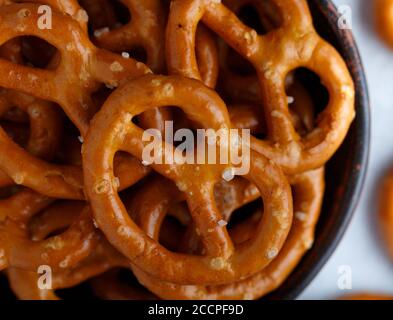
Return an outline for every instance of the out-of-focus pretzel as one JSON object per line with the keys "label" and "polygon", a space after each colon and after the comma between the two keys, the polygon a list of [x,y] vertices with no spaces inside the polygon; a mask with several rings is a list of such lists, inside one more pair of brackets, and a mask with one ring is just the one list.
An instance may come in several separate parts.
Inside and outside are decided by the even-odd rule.
{"label": "out-of-focus pretzel", "polygon": [[[99,297],[109,299],[144,299],[152,296],[128,286],[120,284],[114,276],[114,271],[101,275],[111,269],[121,267],[125,268],[129,266],[128,261],[113,248],[109,245],[105,239],[101,238],[98,245],[90,250],[90,255],[74,266],[63,270],[57,270],[51,274],[52,285],[51,289],[38,288],[39,278],[41,275],[35,272],[14,268],[8,268],[7,274],[10,285],[14,292],[20,299],[37,300],[56,300],[60,298],[53,292],[58,289],[70,288],[83,282],[91,278],[98,276],[98,278],[93,280],[91,284]],[[78,217],[79,213],[78,210],[71,210],[65,207],[56,207],[56,210],[48,210],[33,219],[30,225],[30,230],[32,237],[35,241],[42,241],[50,235],[70,227]],[[103,290],[102,285],[108,285],[107,290]]]}
{"label": "out-of-focus pretzel", "polygon": [[95,295],[102,299],[107,300],[155,300],[158,298],[146,290],[142,290],[141,288],[135,288],[129,285],[125,284],[118,279],[118,270],[112,270],[108,272],[95,278],[90,282],[93,289]]}
{"label": "out-of-focus pretzel", "polygon": [[[215,92],[202,85],[199,81],[181,77],[145,76],[129,82],[114,92],[93,120],[83,150],[83,161],[85,177],[86,193],[92,206],[97,223],[112,244],[135,264],[160,279],[180,283],[214,283],[233,280],[255,273],[270,263],[280,249],[288,233],[292,216],[291,192],[287,181],[279,169],[267,159],[252,151],[250,162],[250,172],[243,177],[256,184],[265,202],[265,213],[258,227],[258,235],[245,245],[235,249],[225,226],[217,228],[222,218],[215,205],[213,188],[216,183],[220,181],[225,170],[231,166],[218,164],[201,166],[195,165],[175,165],[168,161],[163,164],[151,164],[152,168],[162,175],[176,182],[177,186],[184,192],[194,223],[199,230],[207,254],[201,257],[170,252],[146,235],[129,217],[117,193],[117,189],[113,182],[113,173],[111,167],[114,155],[117,150],[127,151],[137,158],[141,159],[145,143],[142,138],[143,131],[130,121],[133,117],[151,108],[170,105],[179,106],[191,120],[214,130],[229,129],[231,125],[225,105]],[[163,157],[168,155],[167,144],[163,142]]]}
{"label": "out-of-focus pretzel", "polygon": [[[55,270],[68,268],[74,265],[89,254],[91,248],[97,243],[97,234],[92,222],[89,209],[85,204],[74,202],[66,202],[49,206],[54,200],[38,194],[32,191],[25,189],[8,198],[0,200],[0,216],[5,216],[5,220],[0,223],[0,244],[1,258],[0,269],[7,267],[13,267],[28,270],[36,270],[41,265],[49,265]],[[71,226],[64,232],[41,241],[35,241],[30,238],[28,225],[32,217],[39,213],[44,209],[52,212],[74,210],[79,213],[78,218],[74,220]]]}
{"label": "out-of-focus pretzel", "polygon": [[[104,272],[113,267],[122,266],[128,266],[127,261],[103,239],[100,238],[98,245],[94,246],[89,245],[89,248],[85,248],[84,251],[88,250],[89,255],[73,266],[65,269],[56,269],[50,274],[52,287],[51,289],[43,289],[38,286],[40,274],[36,271],[30,271],[12,267],[7,269],[7,275],[12,289],[19,299],[36,300],[57,300],[58,297],[53,290],[72,287],[80,283]],[[33,241],[42,241],[52,234],[68,228],[79,219],[80,210],[76,210],[79,205],[58,205],[53,208],[45,211],[38,216],[33,218],[29,226]]]}
{"label": "out-of-focus pretzel", "polygon": [[383,239],[386,245],[386,247],[391,258],[393,259],[393,196],[393,171],[390,171],[384,179],[381,188],[380,192],[379,225]]}
{"label": "out-of-focus pretzel", "polygon": [[[259,78],[266,121],[268,125],[268,140],[252,139],[252,148],[281,165],[286,172],[292,174],[320,167],[333,155],[342,142],[354,117],[354,84],[344,61],[333,47],[318,36],[314,29],[308,6],[305,0],[273,0],[282,16],[282,25],[266,35],[259,36],[256,31],[246,26],[227,8],[220,1],[208,0],[173,0],[171,7],[167,31],[167,59],[169,71],[173,74],[179,74],[194,78],[200,78],[199,72],[195,56],[195,30],[200,19],[255,67]],[[287,96],[285,90],[285,79],[287,74],[298,67],[306,67],[319,75],[329,91],[330,99],[328,106],[319,116],[316,127],[304,137],[299,137],[291,123]]]}
{"label": "out-of-focus pretzel", "polygon": [[378,32],[384,41],[391,47],[393,47],[393,0],[376,0],[374,4],[375,6],[375,13],[376,27]]}
{"label": "out-of-focus pretzel", "polygon": [[[234,54],[233,61],[228,54],[233,53],[229,49],[227,44],[221,41],[220,44],[220,65],[221,85],[225,87],[225,92],[229,97],[238,101],[241,100],[257,102],[255,101],[261,101],[261,92],[257,75],[254,71],[252,74],[243,75],[236,72],[232,71],[233,67],[228,66],[233,63],[235,63],[237,69],[250,72],[249,67],[250,66],[244,65],[244,59],[238,53]],[[280,26],[281,18],[279,12],[272,1],[244,0],[228,0],[222,2],[226,7],[238,15],[244,9],[250,8],[255,10],[259,19],[260,27],[266,33]]]}
{"label": "out-of-focus pretzel", "polygon": [[[27,149],[31,154],[46,160],[52,159],[56,153],[62,132],[62,120],[54,105],[44,101],[40,101],[31,97],[15,92],[3,90],[5,91],[0,91],[0,95],[8,102],[8,105],[0,105],[0,117],[9,110],[9,108],[16,106],[28,114],[30,121],[30,135],[27,145]],[[0,151],[6,153],[8,150],[2,150],[0,145]]]}
{"label": "out-of-focus pretzel", "polygon": [[[293,177],[291,182],[295,191],[294,207],[295,217],[290,234],[279,256],[263,271],[248,279],[237,283],[208,288],[187,286],[183,287],[158,281],[137,269],[133,269],[142,283],[162,298],[172,299],[232,299],[257,298],[277,288],[293,270],[312,243],[313,239],[315,226],[318,219],[324,191],[324,170],[320,169],[315,171]],[[239,184],[239,180],[235,180],[230,183],[226,183],[227,187],[217,188],[216,196],[220,197],[217,202],[223,204],[227,207],[225,218],[229,220],[231,213],[240,206],[254,199],[254,197],[248,198],[242,198],[237,195],[253,194],[252,185],[246,192]],[[165,211],[157,211],[150,211],[146,210],[138,212],[143,216],[138,219],[142,222],[141,227],[153,237],[158,239],[159,227],[165,217]],[[255,231],[255,223],[261,216],[255,216],[231,229],[230,234],[236,243],[241,243],[249,239]],[[234,117],[234,125],[240,128],[245,128],[250,123],[259,123],[255,113],[246,113],[239,117]],[[182,246],[194,251],[198,248],[194,243],[199,240],[192,233],[192,238],[187,240]],[[299,117],[308,119],[309,111],[304,113],[300,112]],[[159,212],[163,215],[156,215]]]}
{"label": "out-of-focus pretzel", "polygon": [[23,164],[23,158],[19,158],[17,163],[8,147],[11,145],[19,149],[21,153],[30,154],[30,158],[38,157],[44,160],[52,159],[56,151],[60,140],[62,123],[59,115],[52,104],[29,97],[19,93],[6,90],[1,90],[0,95],[0,117],[8,112],[11,107],[17,107],[24,111],[29,115],[30,121],[30,132],[27,144],[27,151],[22,151],[23,149],[16,144],[0,126],[1,154],[1,163],[0,168],[6,171],[0,171],[0,185],[5,186],[20,182],[22,176],[18,175],[18,171],[10,170],[10,167],[15,168],[15,166],[20,168]]}
{"label": "out-of-focus pretzel", "polygon": [[[32,33],[43,38],[47,37],[50,42],[58,43],[66,53],[63,59],[68,56],[60,70],[39,70],[17,64],[9,73],[11,83],[15,80],[15,86],[9,85],[13,87],[23,85],[25,75],[37,85],[39,89],[31,87],[29,83],[25,83],[28,90],[21,89],[21,91],[30,91],[34,97],[41,90],[46,95],[49,101],[56,100],[55,94],[51,95],[49,88],[43,88],[40,81],[44,81],[47,86],[53,85],[48,78],[53,77],[61,84],[73,82],[69,75],[74,75],[75,70],[66,69],[73,65],[81,72],[87,72],[86,68],[94,61],[95,63],[96,71],[105,72],[99,76],[112,74],[116,78],[118,74],[124,77],[135,72],[139,68],[146,71],[147,68],[130,59],[124,59],[117,56],[113,56],[113,62],[109,70],[105,70],[109,63],[104,60],[112,57],[111,53],[94,48],[80,29],[71,19],[53,12],[53,23],[65,24],[69,23],[74,35],[78,35],[78,39],[70,39],[69,48],[63,41],[60,45],[59,39],[53,40],[49,33],[45,33],[36,26],[37,12],[38,6],[28,4],[14,5],[7,6],[0,12],[10,19],[14,17],[25,22],[30,26],[23,26],[22,31],[17,28],[17,32],[26,33],[28,28],[28,35]],[[84,199],[83,188],[83,180],[81,168],[73,166],[51,164],[35,157],[18,146],[0,129],[0,137],[2,148],[8,152],[1,152],[0,161],[0,168],[5,172],[0,172],[0,185],[5,186],[13,183],[22,184],[48,196],[70,199]],[[137,168],[133,159],[118,156],[116,162],[117,177],[122,188],[133,183],[145,175],[149,171],[141,165]],[[9,90],[6,92],[12,92],[12,103],[18,98],[17,104],[21,104],[21,108],[31,107],[34,117],[31,119],[38,119],[35,105],[45,105],[46,114],[55,114],[55,110],[48,110],[55,107],[52,104],[39,100],[28,103],[31,99],[19,93]],[[73,97],[73,102],[84,97],[85,93],[73,94],[68,95],[58,88],[51,88],[63,96],[65,100]],[[82,79],[75,80],[70,86],[81,85],[80,90],[88,90],[91,75],[87,75],[86,82],[81,84]],[[2,100],[3,109],[8,108],[10,99]],[[47,125],[51,125],[58,131],[59,122],[54,123],[49,121]],[[79,48],[77,42],[81,40],[84,45],[90,46],[90,48]],[[64,1],[60,8],[67,8],[66,12],[70,8]],[[73,57],[72,51],[79,52],[80,58]],[[12,60],[8,53],[2,53],[8,60]],[[54,140],[57,135],[53,132],[49,137]],[[129,171],[130,166],[134,169],[130,176]],[[1,26],[7,29],[7,22]],[[12,62],[0,60],[6,64]],[[113,66],[117,66],[119,68],[114,71]],[[73,107],[81,109],[81,105]],[[8,22],[14,24],[13,19]],[[11,32],[15,32],[13,25]],[[96,58],[103,59],[96,62]],[[18,63],[20,63],[20,57],[18,57]],[[54,73],[49,76],[48,73]],[[124,63],[124,67],[120,63]],[[14,159],[18,159],[17,163]]]}

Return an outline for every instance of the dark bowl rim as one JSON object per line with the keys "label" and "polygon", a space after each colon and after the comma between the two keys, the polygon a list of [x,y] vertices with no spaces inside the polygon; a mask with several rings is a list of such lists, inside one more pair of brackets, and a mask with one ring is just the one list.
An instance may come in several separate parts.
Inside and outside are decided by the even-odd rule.
{"label": "dark bowl rim", "polygon": [[[287,289],[281,299],[296,299],[308,286],[323,268],[337,248],[343,237],[351,221],[361,196],[366,177],[369,160],[371,129],[371,118],[369,96],[367,82],[365,72],[358,48],[351,30],[337,28],[332,28],[333,23],[337,24],[340,15],[336,6],[329,0],[307,0],[310,1],[315,1],[315,4],[329,23],[331,31],[338,40],[346,63],[351,73],[354,80],[356,91],[356,115],[355,122],[357,126],[354,133],[357,142],[354,147],[354,166],[351,173],[342,199],[343,203],[340,208],[339,219],[334,223],[333,232],[325,238],[319,249],[319,258],[311,267],[307,268],[307,272],[302,279]],[[279,298],[273,292],[269,298]]]}

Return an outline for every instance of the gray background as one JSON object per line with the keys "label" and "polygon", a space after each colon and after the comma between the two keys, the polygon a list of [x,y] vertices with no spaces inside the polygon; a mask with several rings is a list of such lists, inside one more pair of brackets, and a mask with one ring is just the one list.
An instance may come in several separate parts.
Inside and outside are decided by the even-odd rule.
{"label": "gray background", "polygon": [[[371,150],[369,171],[362,197],[351,224],[339,247],[320,273],[299,298],[304,299],[324,299],[335,298],[344,294],[362,291],[373,291],[381,293],[389,293],[393,295],[393,261],[389,261],[378,237],[376,222],[377,207],[376,194],[382,177],[389,168],[393,168],[393,50],[386,47],[379,39],[374,30],[372,4],[375,0],[332,0],[338,5],[348,5],[352,8],[353,31],[362,56],[368,80],[371,101],[372,129]],[[340,266],[350,266],[352,273],[352,290],[339,290],[338,283]]]}

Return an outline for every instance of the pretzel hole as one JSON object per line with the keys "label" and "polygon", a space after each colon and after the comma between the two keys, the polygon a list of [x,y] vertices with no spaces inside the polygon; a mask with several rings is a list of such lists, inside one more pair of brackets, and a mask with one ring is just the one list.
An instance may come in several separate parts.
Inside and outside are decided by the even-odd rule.
{"label": "pretzel hole", "polygon": [[230,218],[228,222],[228,230],[230,230],[236,226],[237,225],[246,221],[252,217],[256,211],[261,210],[263,210],[263,202],[261,198],[259,198],[233,211]]}
{"label": "pretzel hole", "polygon": [[140,46],[135,46],[131,48],[131,49],[127,51],[131,57],[138,61],[143,63],[146,64],[148,59],[148,55],[146,50],[144,47]]}
{"label": "pretzel hole", "polygon": [[92,93],[91,92],[91,97],[97,109],[100,109],[103,105],[107,99],[110,95],[116,88],[108,87],[107,85],[101,84],[98,88],[97,90]]}
{"label": "pretzel hole", "polygon": [[253,29],[260,35],[266,34],[272,30],[278,28],[281,24],[282,20],[280,12],[275,4],[271,1],[261,1],[257,5],[261,6],[260,10],[257,9],[256,6],[251,3],[248,3],[242,6],[237,13],[238,17],[244,24]]}
{"label": "pretzel hole", "polygon": [[[55,69],[58,65],[61,59],[56,59],[56,55],[59,51],[52,45],[46,41],[40,38],[33,36],[21,36],[12,39],[3,44],[0,48],[2,58],[17,64],[43,69]],[[3,50],[8,46],[15,53],[12,55],[4,55]],[[58,54],[57,57],[61,57]]]}
{"label": "pretzel hole", "polygon": [[228,46],[228,50],[226,59],[226,63],[229,70],[236,74],[240,76],[256,76],[256,71],[252,64],[233,49],[229,47]]}
{"label": "pretzel hole", "polygon": [[63,132],[67,132],[67,135],[66,135],[60,139],[56,154],[50,163],[61,165],[74,165],[78,166],[82,164],[81,149],[83,139],[81,138],[79,130],[76,127],[69,119],[65,114],[64,111],[59,108],[62,115],[63,121]]}
{"label": "pretzel hole", "polygon": [[8,121],[2,121],[1,120],[0,125],[8,136],[11,139],[17,144],[21,147],[24,148],[26,147],[29,139],[30,131],[30,127],[28,123],[26,124],[16,123]]}
{"label": "pretzel hole", "polygon": [[12,107],[8,110],[2,115],[1,116],[2,119],[13,122],[14,123],[27,123],[29,122],[29,118],[28,114],[21,109],[17,107]]}
{"label": "pretzel hole", "polygon": [[298,68],[287,75],[286,82],[286,92],[288,99],[289,108],[295,116],[293,119],[295,127],[300,135],[305,135],[311,131],[317,125],[318,115],[325,109],[329,102],[329,94],[327,88],[323,85],[319,76],[313,72],[306,68]]}
{"label": "pretzel hole", "polygon": [[173,252],[177,252],[179,248],[179,244],[186,229],[179,221],[178,219],[170,215],[167,215],[164,220],[160,231],[159,240],[160,244],[169,250]]}
{"label": "pretzel hole", "polygon": [[95,31],[99,30],[103,31],[108,30],[113,30],[118,28],[131,22],[132,18],[131,14],[127,6],[123,4],[121,0],[109,0],[106,7],[101,8],[97,13],[97,8],[93,6],[88,6],[90,3],[90,1],[79,0],[78,2],[83,9],[85,9],[89,17],[88,28],[89,28],[89,32],[92,36]]}

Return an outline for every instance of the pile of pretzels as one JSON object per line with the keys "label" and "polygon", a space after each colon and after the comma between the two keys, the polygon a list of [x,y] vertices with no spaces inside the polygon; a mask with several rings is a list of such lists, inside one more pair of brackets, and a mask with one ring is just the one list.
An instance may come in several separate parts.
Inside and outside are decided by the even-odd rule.
{"label": "pile of pretzels", "polygon": [[[257,299],[280,287],[312,245],[324,194],[324,166],[341,145],[355,116],[353,81],[345,63],[335,48],[320,37],[315,31],[307,0],[119,0],[0,0],[0,264],[15,295],[21,299],[59,299],[58,290],[88,285],[97,298],[108,299]],[[165,122],[172,122],[176,128],[203,129],[250,129],[250,167],[248,173],[227,179],[225,174],[234,164],[146,163],[143,159],[145,130],[153,128],[165,132]],[[327,104],[319,113],[311,92],[297,72],[300,67],[318,75],[329,96]],[[124,280],[124,271],[136,278],[135,282]],[[162,141],[164,152],[173,141]]]}

